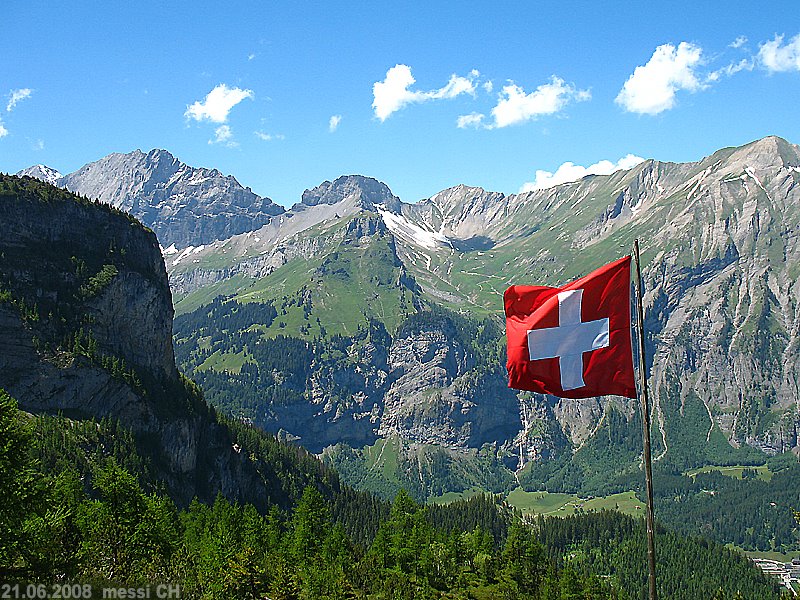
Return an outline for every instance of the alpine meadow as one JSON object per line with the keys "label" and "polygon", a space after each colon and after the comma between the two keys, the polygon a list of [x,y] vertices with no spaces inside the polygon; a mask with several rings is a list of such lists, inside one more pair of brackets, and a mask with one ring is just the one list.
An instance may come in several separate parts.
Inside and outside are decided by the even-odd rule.
{"label": "alpine meadow", "polygon": [[759,11],[738,0],[723,11],[690,3],[600,7],[571,3],[325,5],[245,2],[227,8],[207,3],[49,6],[11,0],[0,50],[0,259],[0,598],[120,598],[444,600],[785,600],[800,595],[800,145],[795,98],[800,97],[800,31],[785,17],[797,8],[783,1]]}

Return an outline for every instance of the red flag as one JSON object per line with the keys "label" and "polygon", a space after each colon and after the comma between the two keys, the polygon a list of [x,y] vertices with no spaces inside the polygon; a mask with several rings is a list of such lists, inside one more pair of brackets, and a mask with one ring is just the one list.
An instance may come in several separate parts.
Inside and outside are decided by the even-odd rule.
{"label": "red flag", "polygon": [[504,295],[507,330],[507,346],[509,387],[571,398],[580,398],[613,394],[636,399],[630,331],[630,255],[607,265],[561,288],[538,286],[510,286]]}

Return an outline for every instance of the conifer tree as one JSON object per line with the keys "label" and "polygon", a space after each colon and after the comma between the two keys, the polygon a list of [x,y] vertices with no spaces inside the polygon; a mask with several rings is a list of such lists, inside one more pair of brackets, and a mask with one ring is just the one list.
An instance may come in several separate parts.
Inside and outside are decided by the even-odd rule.
{"label": "conifer tree", "polygon": [[30,427],[19,418],[16,401],[6,392],[0,388],[0,499],[0,569],[11,573],[18,565],[20,554],[23,550],[24,539],[22,535],[22,526],[29,508],[28,503],[31,496],[33,473],[28,464],[27,453],[31,438]]}

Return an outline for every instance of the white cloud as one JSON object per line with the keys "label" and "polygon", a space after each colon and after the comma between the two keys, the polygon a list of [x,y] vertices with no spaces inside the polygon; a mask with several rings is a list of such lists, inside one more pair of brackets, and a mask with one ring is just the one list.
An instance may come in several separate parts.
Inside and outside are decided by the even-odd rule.
{"label": "white cloud", "polygon": [[207,142],[210,144],[223,144],[228,147],[237,147],[238,143],[234,141],[232,129],[227,125],[221,125],[215,129],[215,137]]}
{"label": "white cloud", "polygon": [[800,71],[800,34],[793,37],[787,44],[783,45],[784,35],[776,35],[774,39],[759,45],[758,60],[770,73],[792,71]]}
{"label": "white cloud", "polygon": [[554,173],[542,170],[536,170],[535,181],[526,183],[520,188],[520,193],[549,188],[565,183],[576,181],[588,175],[608,175],[616,171],[630,169],[645,160],[630,153],[614,163],[608,160],[602,160],[587,167],[568,162],[563,163]]}
{"label": "white cloud", "polygon": [[332,115],[329,120],[329,131],[332,133],[336,131],[342,119],[342,115]]}
{"label": "white cloud", "polygon": [[229,88],[224,84],[219,84],[206,96],[202,102],[198,101],[187,107],[185,116],[199,122],[206,120],[216,123],[225,123],[232,108],[246,98],[253,98],[254,94],[251,90],[236,88]]}
{"label": "white cloud", "polygon": [[0,124],[0,138],[2,138],[8,135],[10,133],[9,132],[4,126],[1,121]]}
{"label": "white cloud", "polygon": [[255,136],[264,141],[282,140],[286,137],[282,134],[271,134],[260,131],[253,132]]}
{"label": "white cloud", "polygon": [[687,42],[681,42],[676,49],[671,43],[657,47],[651,58],[646,65],[636,67],[633,73],[625,83],[615,101],[629,112],[654,115],[672,108],[675,103],[676,92],[680,90],[695,91],[703,89],[704,85],[698,79],[696,70],[702,63],[702,48]]}
{"label": "white cloud", "polygon": [[[589,90],[580,90],[556,76],[552,76],[549,82],[538,86],[533,92],[526,94],[523,88],[512,82],[504,86],[498,96],[498,101],[496,105],[491,111],[493,122],[488,124],[484,122],[486,115],[475,112],[459,116],[457,120],[457,127],[462,128],[471,127],[489,129],[500,128],[529,121],[543,115],[549,115],[559,112],[568,104],[573,101],[586,101],[591,99],[591,94]],[[484,85],[484,89],[490,90],[492,86],[488,88]]]}
{"label": "white cloud", "polygon": [[482,87],[487,93],[491,93],[493,89],[493,83],[491,80],[489,80],[485,82],[484,83]]}
{"label": "white cloud", "polygon": [[732,63],[722,68],[712,72],[707,75],[705,81],[708,83],[717,81],[723,76],[729,77],[743,70],[753,71],[754,63],[752,59],[742,59],[737,63]]}
{"label": "white cloud", "polygon": [[23,88],[21,89],[11,90],[9,95],[9,99],[6,110],[9,112],[11,112],[17,103],[25,99],[29,98],[32,94],[33,90],[29,88]]}
{"label": "white cloud", "polygon": [[479,71],[473,69],[467,77],[462,77],[452,74],[447,84],[438,90],[430,91],[432,92],[422,93],[428,99],[453,98],[464,93],[474,95],[476,87],[475,81],[480,75]]}
{"label": "white cloud", "polygon": [[254,53],[249,53],[247,59],[249,60],[247,61],[252,61],[256,56],[256,54]]}
{"label": "white cloud", "polygon": [[485,115],[478,113],[474,112],[466,115],[462,115],[457,118],[457,128],[467,128],[472,127],[479,128],[482,124]]}
{"label": "white cloud", "polygon": [[410,67],[398,64],[387,71],[386,78],[381,82],[374,82],[373,87],[373,101],[372,106],[377,117],[383,121],[393,113],[409,103],[417,101],[418,93],[411,92],[407,89],[416,81],[412,75]]}
{"label": "white cloud", "polygon": [[439,89],[428,91],[414,91],[409,88],[416,82],[408,65],[398,64],[388,70],[384,80],[373,84],[373,93],[374,99],[372,104],[376,117],[384,121],[392,114],[412,103],[421,103],[431,100],[453,98],[464,93],[474,95],[476,87],[476,81],[480,74],[477,70],[472,70],[466,78],[453,74],[446,85]]}
{"label": "white cloud", "polygon": [[736,49],[741,47],[745,45],[748,41],[748,38],[743,35],[739,35],[730,45],[729,43],[729,47]]}
{"label": "white cloud", "polygon": [[41,139],[37,139],[32,145],[32,149],[36,151],[39,151],[44,150],[45,146],[45,142]]}
{"label": "white cloud", "polygon": [[571,101],[585,101],[591,98],[590,90],[580,90],[556,76],[552,76],[549,83],[540,85],[533,92],[526,94],[523,88],[513,83],[504,86],[498,97],[498,104],[490,111],[495,120],[492,126],[498,128],[528,121],[543,115],[548,115],[556,113],[562,109]]}

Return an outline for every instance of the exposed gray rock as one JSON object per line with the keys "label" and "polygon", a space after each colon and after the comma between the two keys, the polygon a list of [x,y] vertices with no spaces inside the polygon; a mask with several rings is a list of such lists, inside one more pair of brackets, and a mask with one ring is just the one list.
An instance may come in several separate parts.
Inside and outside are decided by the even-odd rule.
{"label": "exposed gray rock", "polygon": [[82,167],[78,170],[51,182],[69,190],[127,211],[155,231],[161,245],[166,248],[173,245],[178,248],[206,244],[240,233],[256,230],[284,211],[282,207],[242,186],[233,176],[223,176],[217,169],[192,168],[177,159],[167,151],[155,149],[145,153],[139,150],[125,154],[115,153]]}
{"label": "exposed gray rock", "polygon": [[[181,282],[204,263],[227,262],[241,274],[252,264],[276,265],[277,249],[306,242],[306,258],[330,251],[330,245],[311,246],[307,240],[325,238],[326,224],[362,212],[378,212],[395,241],[395,253],[426,296],[469,310],[501,311],[500,295],[509,282],[559,285],[629,252],[633,239],[639,237],[643,249],[648,364],[659,453],[670,452],[666,422],[679,417],[688,398],[697,398],[706,407],[708,432],[717,427],[735,447],[747,444],[772,452],[798,448],[800,376],[800,149],[782,139],[770,137],[739,148],[726,148],[698,162],[678,164],[648,160],[631,169],[522,194],[506,195],[465,186],[453,187],[417,204],[390,203],[391,191],[364,178],[343,177],[306,192],[301,202],[282,218],[293,223],[291,237],[276,233],[256,244],[246,234],[198,251],[196,269],[184,260],[170,270],[174,282]],[[568,446],[579,447],[592,436],[610,403],[630,419],[636,404],[615,400],[556,401],[521,394],[511,418],[506,413],[502,376],[483,379],[488,387],[469,385],[470,395],[457,391],[457,382],[471,372],[472,365],[447,333],[437,328],[393,341],[386,355],[389,366],[385,385],[364,392],[366,399],[352,415],[370,415],[377,435],[397,434],[416,442],[433,442],[456,447],[494,441],[527,460],[553,456]],[[312,395],[315,407],[328,405],[324,389],[316,388]],[[493,411],[517,428],[510,436]],[[329,423],[329,414],[319,411],[305,416]],[[361,390],[353,381],[342,379],[342,386]],[[370,433],[359,425],[360,440]],[[307,432],[302,443],[314,445]]]}
{"label": "exposed gray rock", "polygon": [[[167,276],[156,237],[124,214],[72,201],[40,201],[12,197],[2,199],[3,218],[0,222],[1,242],[3,258],[0,264],[3,284],[23,295],[29,303],[35,303],[43,317],[52,312],[55,316],[64,311],[65,326],[81,327],[95,335],[100,351],[122,358],[131,367],[151,373],[161,381],[174,381],[177,377],[170,335],[173,312]],[[102,265],[114,265],[115,274],[93,294],[79,291],[81,278],[98,275]],[[57,330],[61,325],[52,316],[47,324]],[[74,322],[79,313],[82,320]]]}
{"label": "exposed gray rock", "polygon": [[[346,232],[337,232],[331,237],[324,235],[342,220],[367,211],[371,214],[380,206],[398,207],[400,202],[383,183],[367,177],[351,176],[338,178],[334,183],[325,182],[313,190],[303,193],[309,203],[298,203],[291,209],[257,230],[233,236],[228,239],[197,247],[192,246],[182,251],[174,248],[165,249],[164,253],[173,291],[179,297],[202,287],[242,274],[255,279],[265,277],[290,260],[300,257],[309,259],[324,253],[339,243]],[[219,267],[218,255],[225,255],[225,266]],[[316,235],[308,235],[308,231],[314,231]],[[208,267],[209,262],[216,266]]]}
{"label": "exposed gray rock", "polygon": [[315,206],[321,204],[337,204],[347,199],[355,199],[362,209],[374,211],[379,207],[383,207],[388,210],[397,211],[402,207],[400,201],[385,184],[372,178],[356,175],[340,176],[332,182],[325,181],[315,188],[303,191],[301,202],[293,207],[295,211],[303,206]]}
{"label": "exposed gray rock", "polygon": [[32,177],[51,184],[57,184],[57,181],[63,176],[60,172],[52,168],[42,164],[38,164],[19,171],[16,175],[21,177],[26,176]]}
{"label": "exposed gray rock", "polygon": [[[28,190],[26,179],[9,178],[13,191],[0,197],[0,287],[0,387],[14,396],[22,410],[37,413],[61,413],[70,418],[112,418],[140,438],[147,438],[147,449],[154,461],[154,475],[163,480],[178,504],[187,505],[194,496],[211,501],[219,491],[233,500],[267,506],[262,479],[243,456],[232,449],[228,433],[197,406],[187,406],[188,395],[175,367],[171,337],[173,308],[166,273],[155,235],[129,216],[105,206],[76,201],[72,196],[56,188]],[[71,345],[80,331],[83,351]],[[131,373],[140,381],[133,383]]]}
{"label": "exposed gray rock", "polygon": [[424,330],[399,335],[393,341],[388,353],[390,385],[383,396],[383,408],[378,434],[385,438],[394,435],[415,442],[440,445],[452,448],[479,448],[486,443],[507,443],[521,429],[515,395],[506,388],[503,373],[498,369],[475,376],[476,357],[458,341],[459,335],[449,321],[441,319],[438,323]]}

